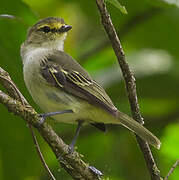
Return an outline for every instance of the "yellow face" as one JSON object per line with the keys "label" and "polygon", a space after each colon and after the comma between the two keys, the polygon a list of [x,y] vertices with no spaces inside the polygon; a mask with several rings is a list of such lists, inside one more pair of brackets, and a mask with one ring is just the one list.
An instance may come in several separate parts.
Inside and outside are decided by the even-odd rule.
{"label": "yellow face", "polygon": [[41,20],[34,25],[34,26],[29,29],[27,40],[30,42],[37,43],[41,43],[45,41],[52,41],[58,39],[60,37],[64,36],[65,33],[69,31],[72,27],[73,26],[68,25],[67,26],[62,18],[50,17]]}

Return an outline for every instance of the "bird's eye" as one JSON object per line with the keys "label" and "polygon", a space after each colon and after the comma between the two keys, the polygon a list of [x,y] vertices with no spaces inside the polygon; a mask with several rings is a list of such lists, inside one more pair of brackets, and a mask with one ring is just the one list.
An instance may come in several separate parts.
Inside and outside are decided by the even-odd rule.
{"label": "bird's eye", "polygon": [[41,30],[45,33],[51,32],[49,31],[51,30],[49,26],[45,26],[39,29]]}

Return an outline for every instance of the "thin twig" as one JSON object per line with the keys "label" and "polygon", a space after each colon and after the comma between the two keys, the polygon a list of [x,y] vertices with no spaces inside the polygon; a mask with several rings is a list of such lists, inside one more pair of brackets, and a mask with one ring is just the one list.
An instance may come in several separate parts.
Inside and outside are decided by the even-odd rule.
{"label": "thin twig", "polygon": [[[19,100],[22,104],[22,105],[27,106],[29,106],[26,99],[23,96],[14,83],[11,79],[8,73],[3,70],[4,69],[0,68],[0,80],[5,88],[8,89],[8,94],[9,94],[15,99]],[[28,126],[32,136],[33,141],[35,145],[35,147],[42,163],[44,167],[47,171],[51,178],[51,179],[56,180],[52,173],[51,172],[47,164],[46,163],[42,153],[41,152],[40,147],[39,145],[36,137],[32,127],[31,124],[28,123]]]}
{"label": "thin twig", "polygon": [[46,163],[42,153],[40,149],[40,147],[35,134],[32,128],[31,124],[28,124],[30,130],[33,140],[33,141],[35,145],[35,147],[40,158],[43,165],[47,171],[51,178],[51,179],[56,180],[56,179],[50,170],[47,164]]}
{"label": "thin twig", "polygon": [[[125,55],[120,41],[115,29],[113,25],[109,14],[105,5],[104,0],[96,0],[97,5],[101,16],[101,20],[103,25],[110,40],[115,53],[122,71],[126,86],[128,96],[130,104],[132,115],[134,119],[142,124],[143,123],[143,119],[140,113],[139,106],[137,98],[136,85],[134,76],[130,69],[128,64],[126,61]],[[141,137],[136,136],[141,150],[145,159],[148,169],[149,172],[152,180],[160,180],[160,172],[156,164],[151,151],[148,144],[140,138]]]}
{"label": "thin twig", "polygon": [[168,180],[169,176],[172,174],[175,169],[179,164],[179,158],[173,165],[167,175],[164,179],[164,180]]}

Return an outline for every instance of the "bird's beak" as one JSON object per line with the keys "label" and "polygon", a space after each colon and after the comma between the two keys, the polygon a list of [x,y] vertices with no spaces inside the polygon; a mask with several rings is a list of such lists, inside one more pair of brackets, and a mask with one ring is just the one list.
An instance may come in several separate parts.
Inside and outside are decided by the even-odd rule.
{"label": "bird's beak", "polygon": [[62,32],[68,32],[71,28],[72,30],[72,26],[68,25],[65,25],[61,26],[61,28],[57,31]]}

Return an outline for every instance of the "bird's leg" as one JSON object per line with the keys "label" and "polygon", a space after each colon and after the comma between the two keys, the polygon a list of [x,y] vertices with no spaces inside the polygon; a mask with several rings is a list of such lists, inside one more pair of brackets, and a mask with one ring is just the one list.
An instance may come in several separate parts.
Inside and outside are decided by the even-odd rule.
{"label": "bird's leg", "polygon": [[70,152],[72,152],[74,151],[74,146],[76,143],[76,141],[78,137],[79,133],[83,123],[84,122],[80,120],[79,122],[78,120],[78,125],[76,130],[75,135],[70,145],[69,144]]}
{"label": "bird's leg", "polygon": [[62,111],[52,112],[41,114],[38,115],[41,117],[41,124],[43,124],[45,122],[46,118],[52,116],[60,114],[70,113],[74,113],[73,112],[72,110],[64,110]]}
{"label": "bird's leg", "polygon": [[[69,146],[69,153],[73,153],[74,150],[74,146],[78,137],[79,133],[83,123],[84,122],[80,120],[79,122],[78,120],[78,125],[76,130],[75,135],[70,145]],[[62,154],[60,154],[57,159],[60,161],[62,158]]]}

